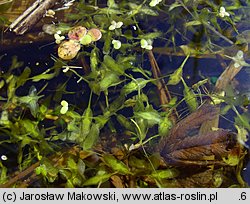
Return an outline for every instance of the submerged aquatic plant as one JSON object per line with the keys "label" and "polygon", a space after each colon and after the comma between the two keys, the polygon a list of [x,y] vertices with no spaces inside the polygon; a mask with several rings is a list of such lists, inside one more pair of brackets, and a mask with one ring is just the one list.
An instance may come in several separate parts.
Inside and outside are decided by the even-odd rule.
{"label": "submerged aquatic plant", "polygon": [[[43,185],[54,185],[59,182],[62,186],[71,187],[109,186],[116,187],[226,187],[233,185],[245,185],[240,176],[246,145],[246,131],[250,131],[249,120],[245,114],[239,112],[228,98],[228,90],[220,87],[219,91],[223,91],[224,95],[216,92],[220,80],[224,81],[221,76],[215,85],[215,91],[209,89],[210,79],[205,77],[191,86],[184,73],[190,68],[189,57],[212,57],[217,54],[232,60],[233,66],[228,67],[239,70],[244,66],[248,66],[245,61],[243,51],[238,50],[234,58],[224,54],[224,45],[233,43],[233,32],[240,38],[236,24],[245,17],[237,15],[237,4],[224,3],[224,7],[216,2],[184,1],[120,1],[108,0],[106,4],[98,5],[93,1],[84,1],[74,2],[76,13],[69,13],[66,25],[59,23],[45,32],[54,35],[58,48],[58,58],[53,56],[54,65],[33,75],[34,70],[28,67],[24,68],[14,57],[13,64],[1,77],[0,86],[4,93],[0,124],[5,136],[1,143],[18,145],[17,162],[20,171],[26,168],[36,169],[31,178],[43,178]],[[220,128],[216,123],[219,113],[216,104],[227,105],[236,113],[235,121],[237,130],[237,135],[231,131]],[[158,53],[163,55],[167,53],[181,58],[182,63],[161,65],[161,55],[153,56]],[[37,82],[44,86],[39,90],[31,89],[28,94],[19,94],[19,88],[28,84]],[[0,181],[4,183],[7,177],[7,171],[4,165],[0,163],[2,172]],[[198,172],[183,172],[179,166],[189,168],[196,165]],[[177,86],[181,88],[180,96],[167,90]],[[180,109],[184,106],[189,112],[187,117],[183,118]],[[169,66],[176,70],[161,76],[161,70],[169,70]],[[235,174],[238,179],[223,179],[229,174]],[[212,179],[205,182],[198,179],[201,175]],[[242,109],[243,103],[238,102],[237,107]],[[20,70],[21,75],[17,74],[16,69]],[[19,113],[13,114],[17,108]],[[228,35],[225,29],[229,29]],[[161,154],[162,158],[155,154]]]}

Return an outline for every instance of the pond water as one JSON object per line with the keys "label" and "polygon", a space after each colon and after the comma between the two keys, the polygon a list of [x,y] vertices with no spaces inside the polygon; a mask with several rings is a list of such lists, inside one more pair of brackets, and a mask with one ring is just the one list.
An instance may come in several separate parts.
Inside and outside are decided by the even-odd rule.
{"label": "pond water", "polygon": [[[46,9],[53,16],[45,15],[23,34],[13,32],[9,28],[17,4],[14,0],[12,7],[0,9],[1,42],[0,47],[0,109],[1,115],[0,138],[0,155],[4,156],[0,162],[1,173],[0,184],[7,182],[14,172],[30,168],[33,163],[38,162],[40,166],[35,170],[37,175],[43,176],[47,182],[38,186],[63,186],[72,187],[101,185],[111,187],[118,185],[110,176],[114,170],[125,188],[129,186],[123,175],[135,174],[136,179],[134,187],[153,187],[158,186],[173,187],[175,182],[152,176],[152,170],[144,163],[146,159],[133,152],[145,145],[149,153],[155,153],[150,145],[156,146],[168,136],[173,139],[173,144],[169,145],[169,149],[174,148],[164,159],[171,167],[153,164],[153,159],[149,162],[156,171],[171,170],[174,177],[178,182],[177,187],[198,187],[186,182],[189,178],[203,187],[215,187],[246,186],[250,184],[249,141],[248,136],[250,128],[250,65],[248,45],[250,41],[250,32],[247,26],[250,15],[250,5],[248,1],[157,1],[82,1],[61,1],[53,7]],[[178,128],[178,123],[200,111],[201,104],[210,102],[220,108],[219,121],[217,125],[207,125],[213,138],[204,143],[206,132],[201,132],[202,126],[197,118],[187,121],[186,127]],[[60,164],[55,162],[55,152],[78,145],[82,151],[93,150],[96,156],[80,158],[79,152],[66,157]],[[176,172],[190,167],[190,163],[198,168],[194,175],[190,172],[179,177],[188,178],[179,181]],[[222,80],[232,78],[218,89],[218,81],[228,69],[232,70]],[[169,91],[163,93],[159,87],[158,78],[162,78]],[[211,182],[198,181],[197,177],[201,172],[206,177],[212,176]],[[44,28],[45,24],[53,28],[50,34]],[[96,176],[101,173],[108,176],[102,180]],[[229,139],[232,135],[237,142],[232,145]],[[190,137],[189,144],[178,144]],[[225,131],[228,138],[220,135],[219,130]],[[95,176],[98,182],[87,183]],[[216,120],[207,116],[204,122]],[[6,5],[4,1],[0,1],[0,8]],[[94,33],[102,35],[97,38],[93,37]],[[182,130],[186,137],[178,135]],[[241,173],[244,182],[238,179]],[[133,164],[141,162],[143,167]],[[156,185],[154,179],[161,179]],[[104,133],[106,139],[100,139]],[[163,104],[165,97],[169,99]],[[206,117],[201,115],[200,120]]]}

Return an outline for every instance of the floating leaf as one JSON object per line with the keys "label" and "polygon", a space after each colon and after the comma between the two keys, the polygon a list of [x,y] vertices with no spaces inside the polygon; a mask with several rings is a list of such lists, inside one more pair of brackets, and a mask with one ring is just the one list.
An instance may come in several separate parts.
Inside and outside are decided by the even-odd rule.
{"label": "floating leaf", "polygon": [[84,36],[80,39],[80,43],[83,45],[88,45],[92,42],[92,38],[90,34],[89,36],[88,34]]}
{"label": "floating leaf", "polygon": [[[66,60],[70,60],[74,58],[77,54],[81,48],[80,43],[78,41],[74,40],[68,40],[70,41],[65,41],[61,43],[58,49],[58,55],[61,59]],[[91,36],[89,36],[90,38],[91,40]]]}
{"label": "floating leaf", "polygon": [[87,34],[87,29],[85,27],[81,26],[79,26],[72,28],[68,33],[68,35],[69,39],[74,40],[78,40],[78,41],[84,36]]}
{"label": "floating leaf", "polygon": [[92,43],[93,42],[95,42],[101,39],[102,35],[101,31],[100,30],[96,28],[93,28],[89,30],[87,34],[91,36]]}
{"label": "floating leaf", "polygon": [[131,173],[128,167],[121,161],[117,159],[112,155],[108,154],[107,154],[103,156],[103,159],[106,164],[115,171],[116,171],[121,174],[128,175],[126,174],[131,174]]}

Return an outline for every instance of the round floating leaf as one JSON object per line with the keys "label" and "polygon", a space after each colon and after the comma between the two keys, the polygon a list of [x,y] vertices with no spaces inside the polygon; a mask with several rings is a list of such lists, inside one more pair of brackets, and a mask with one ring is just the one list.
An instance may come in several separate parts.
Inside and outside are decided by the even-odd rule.
{"label": "round floating leaf", "polygon": [[69,31],[68,34],[69,39],[75,40],[79,40],[78,41],[84,36],[87,34],[87,29],[85,27],[81,26],[78,26],[74,28]]}
{"label": "round floating leaf", "polygon": [[92,41],[92,36],[88,34],[84,36],[80,39],[80,43],[83,45],[87,45],[91,43]]}
{"label": "round floating leaf", "polygon": [[74,40],[68,40],[70,41],[65,41],[62,43],[60,45],[58,49],[58,55],[61,59],[66,60],[70,60],[74,58],[74,56],[75,58],[78,52],[81,48],[81,47],[78,41]]}
{"label": "round floating leaf", "polygon": [[93,28],[89,30],[87,34],[90,35],[93,42],[98,41],[100,38],[101,40],[102,34],[100,30],[96,28]]}

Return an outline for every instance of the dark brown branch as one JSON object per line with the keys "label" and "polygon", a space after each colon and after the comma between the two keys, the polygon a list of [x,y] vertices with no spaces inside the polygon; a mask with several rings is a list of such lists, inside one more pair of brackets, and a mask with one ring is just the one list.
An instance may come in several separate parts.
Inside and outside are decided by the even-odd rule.
{"label": "dark brown branch", "polygon": [[14,32],[18,35],[21,35],[28,31],[31,28],[45,15],[47,10],[53,7],[57,2],[61,2],[63,0],[57,1],[59,0],[43,0],[45,1],[40,0],[36,0],[28,9],[13,22],[10,26],[10,30]]}
{"label": "dark brown branch", "polygon": [[[153,75],[155,79],[159,79],[157,81],[157,88],[159,95],[160,99],[160,103],[161,105],[165,105],[168,104],[171,99],[171,96],[164,80],[165,79],[160,79],[162,75],[159,67],[152,51],[149,51],[148,54],[151,65],[151,70],[152,68]],[[174,108],[174,115],[171,115],[171,118],[174,123],[178,117],[178,114],[176,110]],[[168,111],[167,107],[166,109],[165,107],[165,111]]]}

